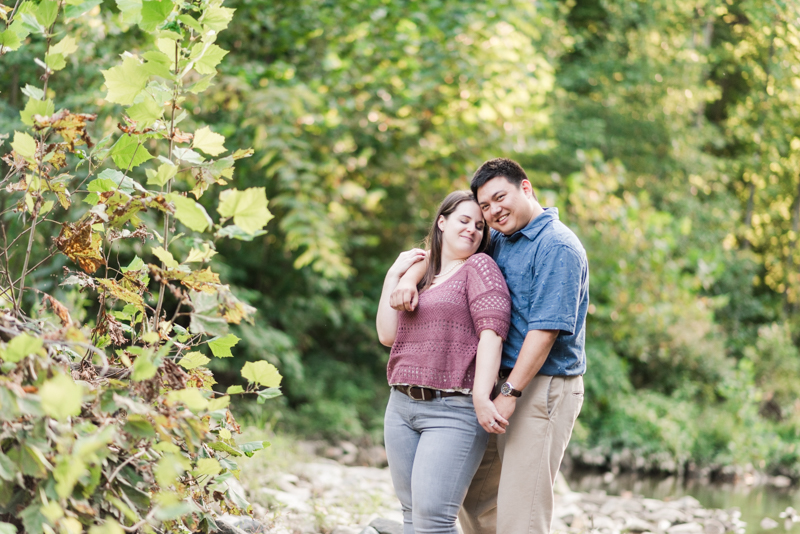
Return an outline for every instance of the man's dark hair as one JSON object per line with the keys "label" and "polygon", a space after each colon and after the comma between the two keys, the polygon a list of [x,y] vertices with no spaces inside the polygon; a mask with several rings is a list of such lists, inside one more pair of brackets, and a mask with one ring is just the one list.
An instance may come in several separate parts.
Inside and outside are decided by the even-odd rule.
{"label": "man's dark hair", "polygon": [[[479,188],[489,181],[497,177],[504,177],[511,183],[519,188],[522,181],[529,179],[521,166],[516,162],[507,158],[496,158],[487,161],[482,164],[474,174],[471,181],[471,190],[476,197]],[[534,191],[533,196],[534,200],[538,200]]]}

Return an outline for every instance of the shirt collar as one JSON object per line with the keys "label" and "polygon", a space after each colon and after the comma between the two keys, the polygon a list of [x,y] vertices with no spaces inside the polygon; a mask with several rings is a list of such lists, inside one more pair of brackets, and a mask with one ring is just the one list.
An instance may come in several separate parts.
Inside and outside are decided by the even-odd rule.
{"label": "shirt collar", "polygon": [[555,220],[559,220],[558,209],[553,207],[548,208],[543,208],[543,212],[530,222],[527,226],[511,235],[507,237],[510,242],[515,242],[523,235],[531,241],[533,241],[542,230],[551,222]]}

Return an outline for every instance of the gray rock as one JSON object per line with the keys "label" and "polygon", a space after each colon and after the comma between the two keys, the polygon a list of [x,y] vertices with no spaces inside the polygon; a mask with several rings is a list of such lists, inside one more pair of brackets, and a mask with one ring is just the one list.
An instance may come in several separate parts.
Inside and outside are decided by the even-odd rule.
{"label": "gray rock", "polygon": [[776,521],[768,517],[766,517],[761,520],[760,525],[763,530],[770,530],[777,527],[780,524]]}
{"label": "gray rock", "polygon": [[718,520],[712,519],[707,519],[704,524],[704,534],[723,534],[726,532],[726,528],[724,524]]}
{"label": "gray rock", "polygon": [[366,526],[360,533],[361,534],[379,534],[377,530],[370,526]]}
{"label": "gray rock", "polygon": [[635,517],[629,517],[625,523],[625,529],[630,532],[648,532],[656,530],[654,525],[642,519]]}
{"label": "gray rock", "polygon": [[687,523],[674,525],[667,529],[667,534],[702,534],[704,530],[703,526],[695,522],[691,522]]}
{"label": "gray rock", "polygon": [[[363,531],[357,527],[343,526],[337,526],[330,534],[361,534]],[[372,527],[367,527],[370,528]]]}
{"label": "gray rock", "polygon": [[669,508],[665,507],[645,515],[646,520],[656,523],[666,520],[672,524],[677,523],[686,523],[691,519],[684,512],[675,508]]}
{"label": "gray rock", "polygon": [[222,519],[229,524],[249,534],[262,534],[268,531],[267,526],[255,519],[247,516],[241,516],[225,515]]}
{"label": "gray rock", "polygon": [[245,531],[239,528],[232,524],[227,520],[221,517],[217,517],[215,521],[218,529],[212,531],[218,534],[247,534]]}
{"label": "gray rock", "polygon": [[403,524],[387,519],[381,518],[377,518],[370,522],[369,526],[376,530],[380,534],[403,534]]}

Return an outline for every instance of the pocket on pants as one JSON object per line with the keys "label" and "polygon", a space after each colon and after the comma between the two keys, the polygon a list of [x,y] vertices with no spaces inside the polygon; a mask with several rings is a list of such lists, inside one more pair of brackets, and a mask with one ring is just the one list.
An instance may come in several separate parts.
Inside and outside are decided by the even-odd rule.
{"label": "pocket on pants", "polygon": [[449,407],[460,409],[466,409],[474,411],[474,407],[473,400],[472,396],[454,396],[452,397],[444,397],[441,399],[444,404]]}

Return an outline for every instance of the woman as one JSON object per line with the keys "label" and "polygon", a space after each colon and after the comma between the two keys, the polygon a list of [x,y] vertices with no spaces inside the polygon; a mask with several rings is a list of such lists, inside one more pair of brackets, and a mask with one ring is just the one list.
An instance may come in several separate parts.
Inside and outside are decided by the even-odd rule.
{"label": "woman", "polygon": [[427,270],[419,286],[419,303],[415,312],[398,312],[390,308],[389,296],[406,270],[415,263],[426,259],[426,252],[417,249],[401,254],[388,272],[383,286],[377,319],[377,329],[381,343],[392,347],[387,372],[392,390],[385,418],[385,444],[394,487],[403,508],[405,534],[457,533],[455,521],[470,482],[478,467],[488,440],[488,432],[503,433],[508,422],[500,416],[490,398],[499,367],[503,340],[508,332],[511,302],[501,271],[490,257],[482,253],[488,245],[489,232],[475,198],[469,191],[457,191],[447,196],[439,207],[428,238],[429,254]]}

